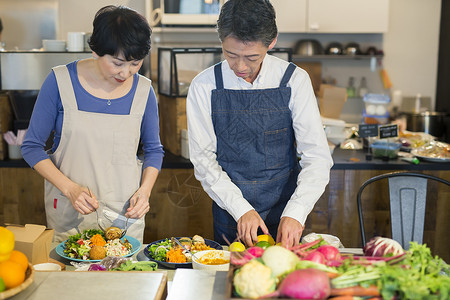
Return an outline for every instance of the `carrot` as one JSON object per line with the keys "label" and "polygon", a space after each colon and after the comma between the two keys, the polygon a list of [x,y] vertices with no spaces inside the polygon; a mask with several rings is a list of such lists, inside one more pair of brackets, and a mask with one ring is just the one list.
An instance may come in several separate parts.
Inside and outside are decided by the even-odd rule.
{"label": "carrot", "polygon": [[352,296],[348,296],[349,295],[345,296],[339,296],[328,298],[331,300],[352,300],[355,298]]}
{"label": "carrot", "polygon": [[330,296],[361,296],[359,297],[368,296],[379,296],[380,294],[378,288],[374,285],[369,286],[368,288],[362,287],[358,285],[358,286],[347,287],[343,288],[333,288],[332,287]]}
{"label": "carrot", "polygon": [[167,261],[167,262],[176,263],[186,263],[187,261],[186,257],[185,256],[182,252],[181,248],[175,249],[173,248],[169,250],[166,255]]}
{"label": "carrot", "polygon": [[101,246],[105,246],[106,242],[103,237],[99,234],[95,234],[95,235],[91,237],[90,241],[92,244],[93,245]]}
{"label": "carrot", "polygon": [[337,273],[329,272],[325,272],[330,279],[332,279],[338,277],[340,274],[336,272]]}

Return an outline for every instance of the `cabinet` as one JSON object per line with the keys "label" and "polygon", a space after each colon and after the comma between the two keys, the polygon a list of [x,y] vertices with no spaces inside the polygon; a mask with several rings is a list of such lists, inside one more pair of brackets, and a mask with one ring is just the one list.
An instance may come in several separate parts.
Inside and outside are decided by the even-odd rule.
{"label": "cabinet", "polygon": [[388,28],[389,4],[389,0],[271,0],[277,14],[277,23],[279,32],[308,33],[382,33],[387,32]]}

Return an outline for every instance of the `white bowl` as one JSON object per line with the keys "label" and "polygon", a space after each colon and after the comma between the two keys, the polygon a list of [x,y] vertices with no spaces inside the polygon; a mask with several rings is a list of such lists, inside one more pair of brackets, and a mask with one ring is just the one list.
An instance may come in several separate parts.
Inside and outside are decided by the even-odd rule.
{"label": "white bowl", "polygon": [[43,49],[44,51],[61,52],[65,52],[66,50],[66,41],[64,40],[44,40],[42,41],[43,45]]}
{"label": "white bowl", "polygon": [[39,264],[33,265],[34,270],[37,271],[61,271],[61,266],[57,264],[53,263],[43,263]]}
{"label": "white bowl", "polygon": [[[210,265],[199,262],[194,258],[192,260],[193,269],[199,270],[216,271],[228,271],[230,266],[229,262],[224,264],[216,265]],[[225,250],[206,250],[195,253],[195,255],[201,262],[203,256],[207,255],[205,256],[212,258],[216,257],[217,258],[222,258],[229,261],[230,259],[230,252]]]}

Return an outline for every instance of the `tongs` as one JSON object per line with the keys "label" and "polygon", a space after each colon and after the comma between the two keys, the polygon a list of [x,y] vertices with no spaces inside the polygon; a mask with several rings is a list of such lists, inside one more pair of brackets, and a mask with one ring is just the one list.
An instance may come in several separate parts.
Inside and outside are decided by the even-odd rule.
{"label": "tongs", "polygon": [[201,263],[199,259],[196,257],[194,253],[193,253],[182,245],[175,237],[172,237],[172,241],[173,240],[181,247],[189,253],[191,254],[191,256],[197,260],[197,262]]}
{"label": "tongs", "polygon": [[[100,229],[104,232],[106,232],[106,230],[100,225],[98,211],[96,208],[95,212],[96,210],[97,219],[97,223]],[[92,199],[92,195],[90,190],[88,186],[87,188],[88,188],[89,195]]]}
{"label": "tongs", "polygon": [[[123,230],[122,231],[121,237],[120,238],[124,237],[127,231],[128,227],[128,223],[129,217],[127,217],[125,225],[125,229]],[[140,193],[138,193],[137,197],[139,200],[140,194]],[[130,201],[130,207],[131,205],[131,199]]]}

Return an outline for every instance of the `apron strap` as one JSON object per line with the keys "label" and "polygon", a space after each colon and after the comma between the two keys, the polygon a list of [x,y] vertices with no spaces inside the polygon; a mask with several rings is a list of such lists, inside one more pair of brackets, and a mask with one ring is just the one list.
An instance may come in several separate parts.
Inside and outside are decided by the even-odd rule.
{"label": "apron strap", "polygon": [[150,91],[151,87],[151,81],[147,78],[139,74],[138,75],[138,82],[131,109],[129,114],[143,114],[141,113],[145,111],[145,109]]}
{"label": "apron strap", "polygon": [[293,73],[296,68],[296,65],[291,62],[288,66],[282,79],[280,85],[280,87],[286,87]]}
{"label": "apron strap", "polygon": [[65,65],[62,65],[52,68],[54,72],[56,78],[60,96],[64,109],[70,109],[77,110],[78,108],[74,92],[72,83],[68,69]]}
{"label": "apron strap", "polygon": [[216,89],[220,90],[224,89],[223,79],[222,74],[221,66],[222,62],[216,64],[214,68],[215,77],[216,85]]}

